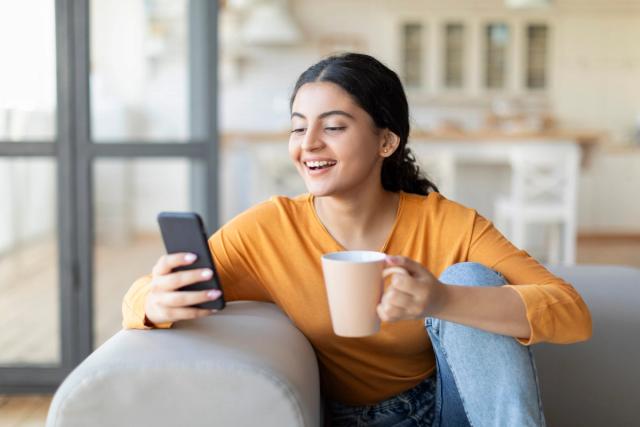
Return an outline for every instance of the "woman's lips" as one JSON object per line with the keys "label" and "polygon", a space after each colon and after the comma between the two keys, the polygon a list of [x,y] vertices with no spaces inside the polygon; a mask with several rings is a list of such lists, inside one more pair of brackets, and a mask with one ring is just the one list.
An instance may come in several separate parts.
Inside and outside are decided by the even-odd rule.
{"label": "woman's lips", "polygon": [[312,176],[316,176],[321,175],[326,173],[332,168],[336,165],[335,164],[317,169],[313,169],[308,166],[306,164],[304,165],[308,175]]}

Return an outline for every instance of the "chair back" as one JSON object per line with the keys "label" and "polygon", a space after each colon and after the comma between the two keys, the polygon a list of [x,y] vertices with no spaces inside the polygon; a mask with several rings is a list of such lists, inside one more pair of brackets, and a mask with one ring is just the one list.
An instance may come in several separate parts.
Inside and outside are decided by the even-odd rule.
{"label": "chair back", "polygon": [[569,211],[575,211],[578,187],[579,149],[575,143],[528,143],[521,146],[514,146],[510,154],[510,163],[512,170],[511,195],[514,203],[519,206],[538,204],[561,207]]}

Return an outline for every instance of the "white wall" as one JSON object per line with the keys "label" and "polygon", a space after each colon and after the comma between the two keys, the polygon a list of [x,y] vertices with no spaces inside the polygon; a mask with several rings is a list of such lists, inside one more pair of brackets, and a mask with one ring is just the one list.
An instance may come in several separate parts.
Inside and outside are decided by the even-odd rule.
{"label": "white wall", "polygon": [[640,113],[640,85],[638,79],[640,69],[640,11],[630,13],[613,13],[601,14],[589,13],[564,15],[558,18],[557,35],[557,45],[553,69],[554,87],[552,99],[557,112],[568,123],[574,126],[584,126],[604,129],[610,132],[612,141],[617,142],[628,140],[632,136],[634,122]]}

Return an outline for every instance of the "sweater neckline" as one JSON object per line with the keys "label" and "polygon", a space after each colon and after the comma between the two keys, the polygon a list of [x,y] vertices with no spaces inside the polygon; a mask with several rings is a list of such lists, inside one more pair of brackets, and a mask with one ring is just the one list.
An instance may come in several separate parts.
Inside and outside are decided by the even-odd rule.
{"label": "sweater neckline", "polygon": [[[325,226],[322,222],[317,213],[314,204],[315,196],[308,192],[307,201],[307,206],[310,211],[315,223],[322,229],[324,237],[327,241],[331,242],[332,246],[337,247],[339,251],[348,251],[342,244],[338,242]],[[386,253],[392,237],[396,232],[397,228],[399,227],[400,221],[406,201],[406,193],[403,191],[399,191],[399,201],[394,222],[381,248],[377,249],[380,252]]]}

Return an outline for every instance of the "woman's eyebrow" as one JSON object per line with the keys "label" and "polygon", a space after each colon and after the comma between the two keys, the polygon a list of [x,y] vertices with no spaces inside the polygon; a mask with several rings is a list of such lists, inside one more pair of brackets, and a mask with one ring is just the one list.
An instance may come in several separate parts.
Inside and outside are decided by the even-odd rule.
{"label": "woman's eyebrow", "polygon": [[[341,115],[349,118],[353,120],[355,120],[354,116],[344,111],[340,110],[332,110],[320,114],[318,117],[320,119],[333,115]],[[295,116],[299,117],[303,119],[307,119],[306,118],[303,114],[297,112],[293,112],[291,115],[292,119]]]}

